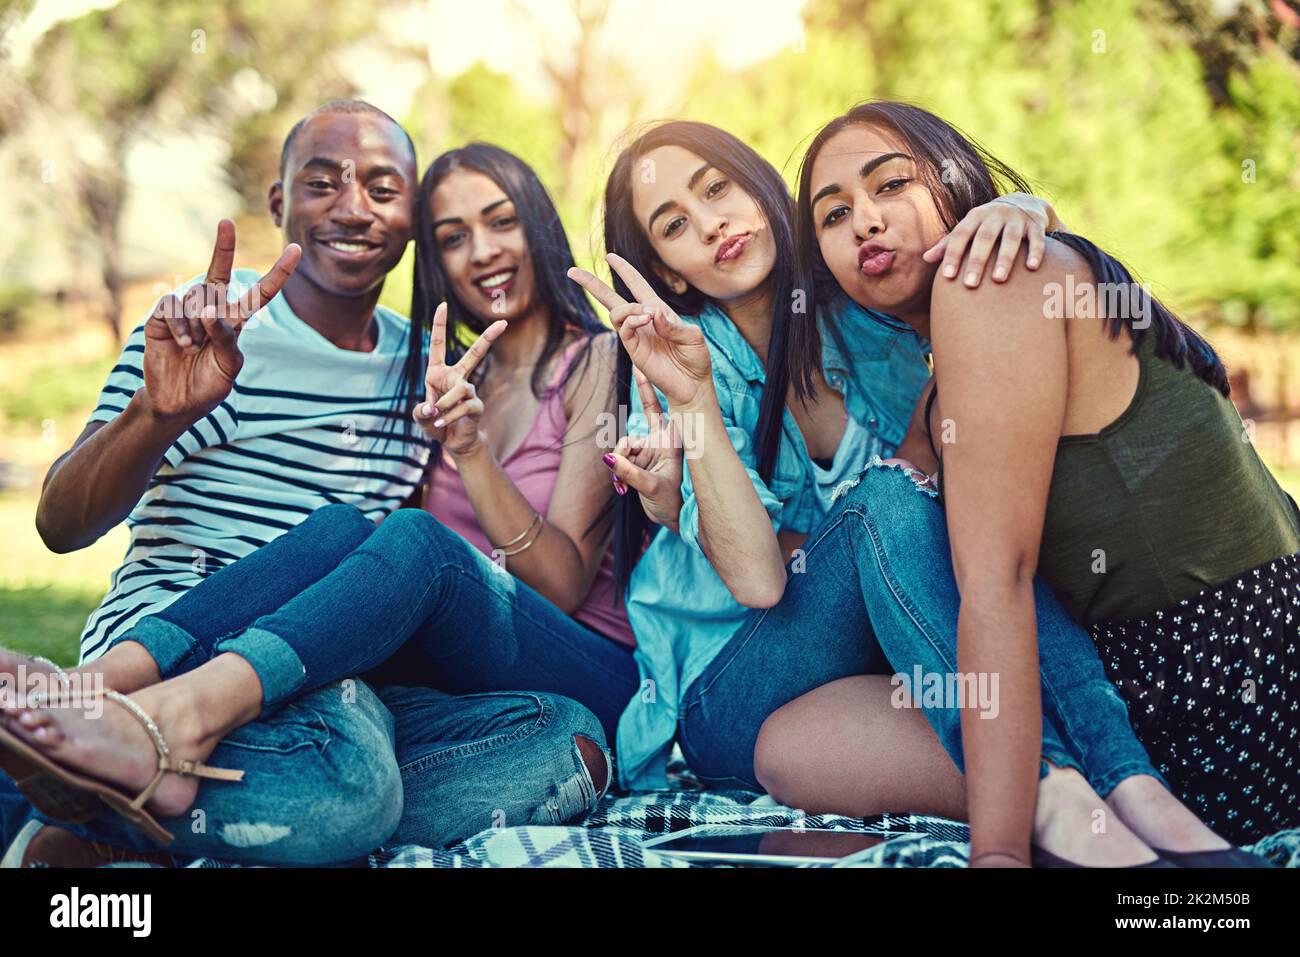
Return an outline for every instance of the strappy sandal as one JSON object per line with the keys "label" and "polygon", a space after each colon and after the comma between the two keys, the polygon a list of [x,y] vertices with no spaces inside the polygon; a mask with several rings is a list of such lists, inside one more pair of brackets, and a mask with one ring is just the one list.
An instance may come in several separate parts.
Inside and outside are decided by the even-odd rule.
{"label": "strappy sandal", "polygon": [[[102,812],[103,804],[94,796],[67,786],[30,763],[6,750],[0,750],[0,769],[14,779],[20,791],[35,806],[39,807],[52,818],[65,823],[82,823],[92,820]],[[57,676],[64,692],[72,691],[71,676],[58,664],[43,656],[31,656],[28,660],[48,667]],[[5,730],[0,722],[0,731]]]}
{"label": "strappy sandal", "polygon": [[[245,772],[211,767],[199,761],[173,759],[168,746],[155,722],[135,701],[118,692],[106,689],[102,696],[123,706],[145,727],[158,753],[158,771],[150,783],[132,799],[114,786],[63,767],[36,748],[0,726],[0,765],[16,782],[20,791],[39,810],[55,821],[74,824],[86,822],[101,813],[105,805],[163,846],[174,840],[145,807],[166,774],[234,782],[242,781]],[[92,802],[93,808],[88,815],[85,811]]]}

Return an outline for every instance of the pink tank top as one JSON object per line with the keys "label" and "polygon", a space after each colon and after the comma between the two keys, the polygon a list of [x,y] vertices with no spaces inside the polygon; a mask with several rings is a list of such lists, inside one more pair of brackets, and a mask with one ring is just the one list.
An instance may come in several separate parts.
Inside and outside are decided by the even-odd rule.
{"label": "pink tank top", "polygon": [[[536,417],[521,445],[500,464],[520,492],[539,514],[546,515],[558,475],[568,423],[564,407],[564,391],[560,386],[566,371],[585,342],[581,340],[566,348],[554,379],[542,397]],[[446,526],[460,534],[485,555],[491,556],[492,546],[482,531],[454,462],[445,451],[442,460],[432,471],[423,507]],[[616,592],[612,549],[606,549],[585,602],[572,614],[575,619],[603,635],[629,647],[636,644],[622,601]]]}

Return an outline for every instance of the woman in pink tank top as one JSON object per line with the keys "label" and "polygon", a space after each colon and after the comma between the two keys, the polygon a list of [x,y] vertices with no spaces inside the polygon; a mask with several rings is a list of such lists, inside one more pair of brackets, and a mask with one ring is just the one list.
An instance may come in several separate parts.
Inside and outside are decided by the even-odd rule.
{"label": "woman in pink tank top", "polygon": [[434,444],[423,510],[402,509],[387,517],[363,547],[402,580],[399,587],[370,587],[358,600],[360,621],[349,630],[369,628],[375,644],[402,648],[386,666],[412,681],[457,694],[526,689],[571,697],[593,712],[613,746],[621,714],[636,694],[646,694],[633,653],[635,642],[612,571],[612,497],[627,490],[611,480],[608,462],[655,465],[653,479],[663,490],[662,515],[680,509],[681,454],[630,452],[619,460],[609,456],[618,433],[614,375],[617,340],[567,273],[575,265],[557,210],[533,171],[514,155],[488,144],[472,144],[438,156],[424,175],[417,204],[417,257],[412,319],[415,329],[430,328],[426,396],[412,414]]}
{"label": "woman in pink tank top", "polygon": [[[614,338],[581,295],[573,296],[564,273],[573,262],[553,209],[545,222],[527,223],[527,179],[540,191],[536,175],[514,156],[486,144],[472,144],[437,158],[423,182],[432,237],[420,229],[416,235],[427,242],[418,267],[432,294],[413,310],[416,322],[441,298],[447,302],[447,339],[455,350],[461,328],[479,332],[503,320],[506,326],[469,378],[482,410],[438,428],[431,417],[421,423],[439,448],[431,462],[424,505],[428,512],[567,613],[605,637],[630,648],[635,642],[613,580],[609,516],[612,494],[596,440],[603,414],[613,413]],[[558,264],[544,261],[557,251],[556,237],[530,243],[530,226],[540,230],[553,223],[566,254]],[[524,188],[506,191],[516,177]]]}

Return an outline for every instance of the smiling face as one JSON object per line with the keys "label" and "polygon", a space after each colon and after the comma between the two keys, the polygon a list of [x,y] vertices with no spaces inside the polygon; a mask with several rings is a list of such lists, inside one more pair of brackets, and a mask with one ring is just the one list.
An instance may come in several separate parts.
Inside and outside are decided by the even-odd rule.
{"label": "smiling face", "polygon": [[512,201],[492,178],[472,169],[458,168],[449,173],[434,189],[431,198],[431,216],[434,226],[434,243],[453,292],[460,302],[486,324],[501,318],[510,321],[524,316],[533,306],[536,287],[533,262],[523,224]]}
{"label": "smiling face", "polygon": [[678,293],[684,292],[688,284],[708,298],[724,302],[752,295],[767,280],[775,265],[775,245],[767,222],[755,200],[728,177],[697,154],[678,146],[661,146],[650,151],[638,159],[632,180],[633,213],[665,268],[655,267],[664,281]]}
{"label": "smiling face", "polygon": [[840,287],[858,304],[895,315],[916,326],[928,312],[930,289],[939,266],[922,261],[922,254],[947,232],[943,219],[906,146],[892,131],[854,123],[829,139],[815,158],[811,172],[809,194],[812,198],[812,219],[821,254]]}
{"label": "smiling face", "polygon": [[299,132],[286,157],[284,179],[271,187],[270,202],[274,222],[282,228],[285,241],[299,243],[303,253],[295,274],[333,295],[356,296],[376,291],[401,258],[413,234],[414,201],[417,185],[415,158],[403,132],[389,119],[374,114],[333,112],[312,117]]}

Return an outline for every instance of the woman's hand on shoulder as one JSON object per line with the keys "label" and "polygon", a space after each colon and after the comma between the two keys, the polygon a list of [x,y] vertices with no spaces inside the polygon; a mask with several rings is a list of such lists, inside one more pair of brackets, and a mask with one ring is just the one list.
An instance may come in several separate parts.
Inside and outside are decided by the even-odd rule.
{"label": "woman's hand on shoulder", "polygon": [[931,263],[942,260],[939,276],[952,281],[962,274],[965,287],[974,288],[981,284],[987,264],[996,244],[997,256],[992,273],[994,282],[1004,282],[1013,272],[1022,244],[1027,246],[1026,268],[1032,271],[1038,268],[1043,259],[1046,233],[1063,228],[1053,208],[1045,199],[1017,192],[1001,196],[988,203],[974,208],[942,239],[922,256],[924,260]]}
{"label": "woman's hand on shoulder", "polygon": [[[983,283],[973,289],[950,281],[938,273],[932,283],[931,316],[931,341],[936,337],[938,326],[946,321],[978,320],[981,315],[1008,335],[1012,330],[1003,327],[1003,320],[1037,323],[1031,330],[1034,335],[1065,335],[1061,319],[1072,315],[1073,303],[1064,301],[1065,291],[1094,281],[1086,261],[1072,247],[1049,237],[1043,246],[1038,267],[1032,271],[1025,268],[1028,251],[1022,247],[1018,254],[1018,264],[1005,281],[994,283]],[[959,263],[959,271],[971,270],[969,253]]]}

